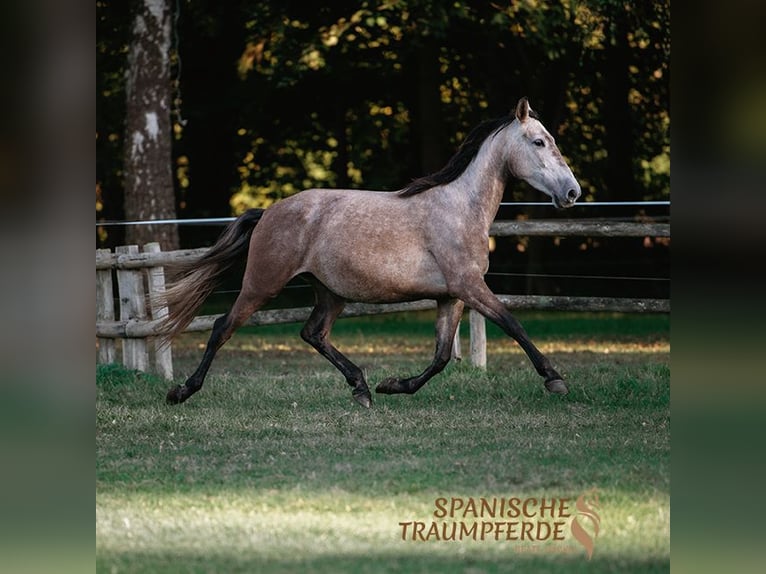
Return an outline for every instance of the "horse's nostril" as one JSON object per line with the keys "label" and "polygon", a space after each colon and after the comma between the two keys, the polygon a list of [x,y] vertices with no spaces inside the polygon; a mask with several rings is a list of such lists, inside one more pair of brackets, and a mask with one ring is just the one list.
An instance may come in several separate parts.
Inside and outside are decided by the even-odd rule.
{"label": "horse's nostril", "polygon": [[570,201],[574,201],[578,198],[580,194],[577,190],[573,189],[569,189],[567,193],[567,197]]}

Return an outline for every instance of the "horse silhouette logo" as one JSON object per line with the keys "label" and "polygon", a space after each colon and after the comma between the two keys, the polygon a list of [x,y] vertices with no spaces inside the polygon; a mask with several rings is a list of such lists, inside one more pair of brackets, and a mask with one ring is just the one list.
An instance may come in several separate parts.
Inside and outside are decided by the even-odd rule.
{"label": "horse silhouette logo", "polygon": [[585,549],[589,561],[593,554],[595,544],[595,540],[598,536],[601,518],[598,512],[600,508],[598,493],[593,489],[581,495],[576,501],[575,506],[577,512],[571,524],[571,531],[573,536]]}

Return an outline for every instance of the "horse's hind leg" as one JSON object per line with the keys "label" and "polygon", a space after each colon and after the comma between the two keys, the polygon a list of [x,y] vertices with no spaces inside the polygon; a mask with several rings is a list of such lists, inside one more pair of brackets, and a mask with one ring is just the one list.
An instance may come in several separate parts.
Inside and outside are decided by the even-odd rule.
{"label": "horse's hind leg", "polygon": [[376,393],[391,394],[404,393],[413,394],[425,384],[432,377],[442,371],[450,360],[455,332],[458,326],[464,307],[463,302],[457,299],[438,301],[436,325],[436,349],[433,361],[422,373],[414,377],[402,379],[396,378],[389,378],[378,384],[376,388]]}
{"label": "horse's hind leg", "polygon": [[333,324],[343,309],[345,302],[316,280],[312,280],[316,295],[316,304],[308,320],[301,331],[301,337],[332,363],[344,376],[352,389],[352,396],[362,406],[370,408],[372,404],[371,395],[362,370],[339,351],[329,342],[329,337]]}
{"label": "horse's hind leg", "polygon": [[228,313],[218,318],[215,322],[204,353],[200,363],[196,370],[187,380],[184,385],[178,385],[170,389],[166,396],[167,403],[173,404],[182,403],[202,387],[205,377],[217,352],[229,339],[237,328],[241,326],[250,316],[268,300],[271,296],[258,293],[244,286],[231,309]]}

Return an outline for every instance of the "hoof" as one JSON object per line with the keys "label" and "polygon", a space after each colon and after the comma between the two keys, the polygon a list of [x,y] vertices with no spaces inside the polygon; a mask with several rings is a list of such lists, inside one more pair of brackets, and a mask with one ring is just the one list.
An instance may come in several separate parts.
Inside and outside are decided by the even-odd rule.
{"label": "hoof", "polygon": [[368,389],[363,389],[365,390],[359,392],[353,391],[352,395],[355,401],[363,407],[368,409],[372,407],[372,402],[371,395]]}
{"label": "hoof", "polygon": [[183,390],[183,386],[177,385],[169,390],[166,396],[166,404],[177,404],[182,403],[185,399]]}
{"label": "hoof", "polygon": [[557,394],[564,395],[568,393],[568,389],[566,385],[563,380],[559,379],[552,379],[544,382],[545,386],[548,391],[553,394]]}

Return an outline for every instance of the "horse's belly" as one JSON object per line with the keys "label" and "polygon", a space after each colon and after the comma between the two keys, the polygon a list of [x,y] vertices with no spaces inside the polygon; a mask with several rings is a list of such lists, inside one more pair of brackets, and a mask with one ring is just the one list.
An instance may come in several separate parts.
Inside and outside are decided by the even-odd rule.
{"label": "horse's belly", "polygon": [[408,253],[393,249],[375,253],[365,253],[363,248],[350,248],[345,252],[326,253],[310,271],[331,290],[346,300],[364,302],[394,302],[439,297],[446,292],[446,279],[428,252],[418,253]]}

